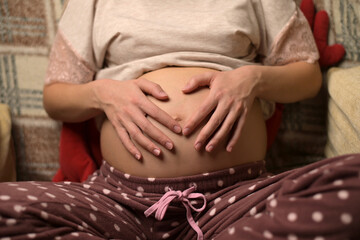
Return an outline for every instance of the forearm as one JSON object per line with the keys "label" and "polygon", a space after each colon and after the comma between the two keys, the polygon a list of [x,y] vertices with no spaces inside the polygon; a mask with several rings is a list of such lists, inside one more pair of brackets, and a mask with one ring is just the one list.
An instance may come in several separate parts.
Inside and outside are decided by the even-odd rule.
{"label": "forearm", "polygon": [[43,101],[44,107],[49,116],[54,119],[61,121],[68,122],[79,122],[84,121],[93,117],[101,113],[102,112],[98,106],[94,92],[95,82],[89,82],[91,83],[81,84],[55,83],[48,85],[44,87],[43,97]]}
{"label": "forearm", "polygon": [[318,93],[322,83],[322,78],[320,69],[318,63],[312,64],[304,62],[297,62],[282,66],[252,66],[252,72],[255,74],[256,82],[255,88],[256,96],[265,99],[281,103],[289,103],[299,101],[313,97]]}

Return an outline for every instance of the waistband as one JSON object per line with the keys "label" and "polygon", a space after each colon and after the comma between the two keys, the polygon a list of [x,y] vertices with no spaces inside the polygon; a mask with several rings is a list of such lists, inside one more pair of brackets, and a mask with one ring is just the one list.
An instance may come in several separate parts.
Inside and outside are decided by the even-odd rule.
{"label": "waistband", "polygon": [[171,178],[140,177],[124,173],[116,169],[105,161],[103,163],[99,170],[98,174],[106,178],[108,183],[113,184],[118,184],[123,185],[135,191],[140,191],[163,194],[171,190],[178,190],[183,191],[195,185],[197,192],[210,193],[232,185],[238,182],[248,180],[254,179],[262,175],[266,172],[265,165],[265,161],[259,161],[240,165],[212,172],[194,175]]}

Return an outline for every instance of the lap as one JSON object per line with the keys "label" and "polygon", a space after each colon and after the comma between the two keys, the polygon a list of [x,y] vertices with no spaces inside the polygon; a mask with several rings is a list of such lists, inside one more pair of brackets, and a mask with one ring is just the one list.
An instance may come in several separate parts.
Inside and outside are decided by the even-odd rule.
{"label": "lap", "polygon": [[349,155],[325,160],[297,169],[292,170],[233,190],[214,200],[210,203],[211,207],[199,222],[203,222],[204,230],[208,224],[210,233],[216,239],[293,239],[359,239],[360,209],[358,205],[360,198],[360,155]]}
{"label": "lap", "polygon": [[45,182],[15,182],[13,183],[4,183],[0,184],[0,228],[1,236],[15,236],[20,237],[31,236],[34,238],[40,239],[45,236],[45,238],[66,237],[72,238],[86,236],[85,239],[102,239],[112,237],[120,238],[138,234],[140,237],[142,233],[133,215],[127,208],[116,202],[106,195],[106,191],[99,192],[91,188],[89,183],[79,183],[61,182],[57,183]]}
{"label": "lap", "polygon": [[[206,194],[207,208],[199,214],[193,213],[194,218],[203,232],[206,239],[262,239],[266,238],[283,239],[337,239],[357,239],[360,220],[360,211],[358,204],[360,197],[360,155],[349,155],[320,161],[310,165],[273,176],[240,181],[235,184],[221,187],[222,183],[215,179],[219,188]],[[45,236],[79,237],[86,235],[86,239],[119,238],[127,239],[131,236],[143,239],[147,236],[170,236],[169,239],[194,239],[196,234],[188,225],[184,209],[179,205],[171,204],[163,221],[157,221],[153,217],[145,218],[143,211],[160,199],[163,193],[149,192],[146,188],[156,188],[156,179],[146,179],[147,185],[139,185],[140,181],[125,174],[121,181],[111,174],[111,167],[105,172],[93,175],[84,183],[17,182],[0,184],[0,236],[36,236],[40,239]],[[199,189],[204,189],[205,181],[199,181]],[[127,185],[126,180],[133,181],[133,187]],[[251,173],[255,172],[249,168],[244,172]]]}

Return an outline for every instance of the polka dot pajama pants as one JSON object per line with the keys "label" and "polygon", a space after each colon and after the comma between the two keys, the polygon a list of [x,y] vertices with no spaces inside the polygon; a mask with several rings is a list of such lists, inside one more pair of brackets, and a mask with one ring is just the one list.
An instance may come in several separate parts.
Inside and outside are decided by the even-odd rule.
{"label": "polka dot pajama pants", "polygon": [[259,162],[215,172],[176,178],[141,178],[117,171],[106,163],[86,181],[82,183],[64,182],[55,183],[47,182],[17,182],[0,184],[0,240],[27,239],[118,239],[130,240],[149,239],[281,239],[291,240],[360,239],[360,155],[346,155],[334,158],[326,159],[304,167],[272,176],[264,174],[264,162]]}

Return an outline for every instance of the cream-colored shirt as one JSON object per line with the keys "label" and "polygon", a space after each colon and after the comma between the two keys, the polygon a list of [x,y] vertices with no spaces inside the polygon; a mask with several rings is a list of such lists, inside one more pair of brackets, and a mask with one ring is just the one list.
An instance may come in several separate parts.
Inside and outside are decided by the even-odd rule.
{"label": "cream-colored shirt", "polygon": [[105,78],[120,80],[134,79],[147,72],[170,66],[182,66],[203,67],[226,71],[250,64],[281,65],[297,61],[315,62],[319,57],[311,30],[304,16],[292,0],[280,0],[276,1],[266,0],[185,0],[179,1],[165,0],[70,0],[59,24],[59,29],[53,46],[46,80],[46,84],[53,82],[85,83],[93,80]]}

